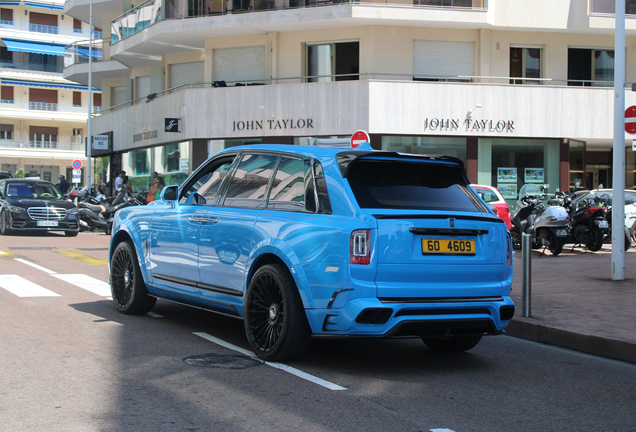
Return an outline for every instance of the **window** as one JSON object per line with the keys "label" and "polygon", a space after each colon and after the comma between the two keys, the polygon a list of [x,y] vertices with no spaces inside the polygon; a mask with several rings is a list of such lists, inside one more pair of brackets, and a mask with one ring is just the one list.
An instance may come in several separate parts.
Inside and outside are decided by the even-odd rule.
{"label": "window", "polygon": [[483,8],[483,0],[414,0],[413,4],[425,6],[450,7],[478,8]]}
{"label": "window", "polygon": [[13,138],[14,125],[3,124],[0,124],[0,139],[12,140]]}
{"label": "window", "polygon": [[222,81],[235,82],[239,81],[250,82],[262,82],[266,77],[266,55],[265,46],[251,46],[247,47],[216,49],[214,51],[213,79],[216,81]]}
{"label": "window", "polygon": [[[306,188],[305,183],[306,174],[308,170],[308,162],[306,163],[302,160],[282,157],[273,179],[272,189],[269,195],[267,208],[271,209],[280,210],[305,210],[305,192]],[[314,204],[309,208],[315,208]]]}
{"label": "window", "polygon": [[45,54],[29,53],[29,69],[34,70],[49,72],[62,72],[62,68],[61,65],[58,69],[58,56]]}
{"label": "window", "polygon": [[413,70],[414,80],[421,81],[455,81],[460,82],[469,80],[469,78],[456,78],[461,76],[469,77],[474,75],[474,42],[454,42],[422,40],[413,40]]}
{"label": "window", "polygon": [[58,110],[58,106],[57,101],[58,94],[57,90],[52,90],[36,88],[29,88],[29,109],[35,110],[56,111]]}
{"label": "window", "polygon": [[7,103],[11,104],[14,103],[14,88],[11,86],[1,86],[0,92],[1,94],[0,99],[3,104]]}
{"label": "window", "polygon": [[[590,12],[595,13],[600,13],[615,14],[615,0],[591,0]],[[636,14],[636,0],[625,0],[625,14]]]}
{"label": "window", "polygon": [[82,105],[82,103],[81,92],[73,92],[73,105],[76,107],[81,107]]}
{"label": "window", "polygon": [[8,24],[13,22],[13,10],[11,9],[4,8],[0,8],[0,16],[1,22],[2,20],[4,24]]}
{"label": "window", "polygon": [[214,161],[207,170],[202,171],[199,177],[186,186],[186,191],[180,199],[180,203],[185,203],[192,193],[197,192],[206,199],[206,205],[214,205],[220,188],[233,163],[235,157],[232,156]]}
{"label": "window", "polygon": [[73,128],[73,136],[80,136],[81,138],[83,130],[80,128]]}
{"label": "window", "polygon": [[6,47],[0,47],[0,59],[1,63],[11,65],[13,62],[13,52],[8,50]]}
{"label": "window", "polygon": [[58,136],[58,130],[56,127],[52,127],[30,126],[29,133],[30,147],[37,148],[49,148],[53,149],[57,148]]}
{"label": "window", "polygon": [[323,82],[353,80],[359,80],[359,42],[344,42],[324,44],[307,44],[306,48],[307,64],[307,68],[308,82]]}
{"label": "window", "polygon": [[269,180],[278,160],[278,156],[268,155],[244,155],[240,163],[231,180],[223,205],[235,207],[255,208],[264,206],[267,188]]}
{"label": "window", "polygon": [[614,51],[603,49],[568,48],[568,85],[573,86],[588,86],[611,87],[614,85]]}
{"label": "window", "polygon": [[79,20],[75,18],[73,20],[73,28],[75,33],[81,33],[82,29],[82,22]]}
{"label": "window", "polygon": [[45,14],[44,13],[30,12],[29,15],[30,31],[37,32],[52,34],[57,34],[58,32],[57,15]]}
{"label": "window", "polygon": [[[541,78],[541,48],[510,47],[510,78]],[[540,84],[540,81],[524,79],[526,80],[515,79],[510,81],[511,84]]]}
{"label": "window", "polygon": [[127,97],[126,88],[125,86],[122,86],[118,87],[112,87],[111,90],[111,107],[117,106],[123,104],[127,102]]}
{"label": "window", "polygon": [[151,92],[151,80],[150,76],[144,76],[140,77],[137,77],[136,82],[137,98],[146,98]]}

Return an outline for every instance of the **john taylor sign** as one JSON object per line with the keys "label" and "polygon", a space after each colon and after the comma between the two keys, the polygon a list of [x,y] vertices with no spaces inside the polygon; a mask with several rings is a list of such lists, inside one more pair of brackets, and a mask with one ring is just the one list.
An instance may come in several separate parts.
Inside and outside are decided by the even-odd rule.
{"label": "john taylor sign", "polygon": [[424,121],[424,132],[452,132],[450,131],[462,132],[495,133],[514,133],[515,126],[513,120],[490,120],[474,119],[468,118],[463,120],[459,119],[445,118],[426,118]]}

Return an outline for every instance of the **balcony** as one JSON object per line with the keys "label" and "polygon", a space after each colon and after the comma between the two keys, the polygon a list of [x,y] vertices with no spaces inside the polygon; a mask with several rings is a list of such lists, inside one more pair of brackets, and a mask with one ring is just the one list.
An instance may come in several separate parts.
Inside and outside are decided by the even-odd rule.
{"label": "balcony", "polygon": [[4,60],[0,60],[0,69],[23,70],[42,72],[53,73],[63,73],[63,66],[58,64],[47,64],[31,62],[20,61]]}
{"label": "balcony", "polygon": [[[0,30],[20,31],[42,33],[49,35],[53,35],[72,36],[78,38],[90,38],[90,31],[63,27],[44,25],[21,22],[1,20],[0,23]],[[102,39],[102,31],[93,31],[93,39]],[[10,37],[15,37],[17,36],[11,33]]]}
{"label": "balcony", "polygon": [[258,12],[268,12],[272,11],[352,4],[366,4],[376,6],[390,5],[403,7],[408,6],[422,8],[469,10],[476,10],[483,11],[488,10],[484,0],[373,0],[362,3],[357,0],[228,0],[207,0],[201,3],[206,6],[197,6],[196,3],[186,2],[178,0],[169,4],[164,4],[164,0],[149,0],[114,19],[111,23],[111,46],[116,43],[141,31],[146,28],[163,20],[204,17],[209,16]]}
{"label": "balcony", "polygon": [[[77,64],[87,64],[89,60],[89,41],[79,41],[81,42],[76,42],[67,46],[65,50],[64,61],[64,67],[68,67]],[[103,44],[102,40],[97,40],[93,42],[92,53],[92,58],[93,62],[100,62],[103,58]]]}
{"label": "balcony", "polygon": [[83,152],[85,148],[84,144],[79,142],[63,142],[41,141],[32,141],[10,140],[0,140],[0,148],[17,149],[26,149],[49,150],[57,150],[66,151]]}
{"label": "balcony", "polygon": [[[62,104],[45,102],[19,101],[3,99],[0,102],[3,109],[12,109],[21,110],[53,112],[74,113],[87,115],[88,108],[86,106],[66,104]],[[101,107],[94,106],[92,111],[94,115],[101,114]]]}

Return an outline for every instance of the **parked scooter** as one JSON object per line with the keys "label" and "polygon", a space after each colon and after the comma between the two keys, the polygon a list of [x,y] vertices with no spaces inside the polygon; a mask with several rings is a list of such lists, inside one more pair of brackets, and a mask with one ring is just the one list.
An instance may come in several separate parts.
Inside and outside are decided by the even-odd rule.
{"label": "parked scooter", "polygon": [[604,239],[609,230],[609,225],[606,217],[605,210],[602,206],[590,199],[584,199],[575,204],[570,197],[564,197],[562,206],[568,211],[570,218],[569,229],[566,243],[574,243],[573,247],[579,244],[584,244],[589,250],[594,252],[600,250],[603,244]]}
{"label": "parked scooter", "polygon": [[[625,244],[624,242],[624,250],[626,251],[630,249],[633,235],[633,228],[636,221],[636,216],[635,212],[630,214],[625,214],[625,223],[623,227]],[[608,228],[604,238],[604,243],[612,244],[612,206],[608,206],[606,213],[606,219],[608,226]]]}
{"label": "parked scooter", "polygon": [[510,231],[513,243],[513,248],[518,250],[521,249],[521,233],[532,234],[532,248],[537,249],[543,246],[548,248],[554,256],[561,253],[568,232],[567,227],[569,221],[569,217],[566,211],[563,207],[555,205],[545,206],[541,200],[542,195],[532,196],[525,195],[521,197],[517,204],[517,210],[511,221],[513,225]]}

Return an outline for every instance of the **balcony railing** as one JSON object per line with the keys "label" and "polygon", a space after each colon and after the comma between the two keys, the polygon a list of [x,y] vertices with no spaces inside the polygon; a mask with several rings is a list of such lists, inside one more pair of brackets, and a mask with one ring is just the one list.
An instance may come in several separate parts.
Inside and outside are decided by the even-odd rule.
{"label": "balcony railing", "polygon": [[[88,63],[89,57],[89,42],[85,41],[76,42],[67,46],[65,50],[64,63],[64,67],[68,67],[75,64],[83,64]],[[103,44],[101,39],[93,42],[92,55],[93,61],[102,61],[103,55]]]}
{"label": "balcony railing", "polygon": [[85,146],[83,143],[75,142],[40,141],[5,140],[0,139],[0,148],[30,149],[60,150],[69,151],[85,151]]}
{"label": "balcony railing", "polygon": [[[190,89],[199,89],[225,87],[236,87],[270,85],[294,83],[309,83],[318,82],[371,80],[410,83],[469,84],[474,84],[531,86],[572,87],[613,88],[614,81],[553,79],[549,78],[536,78],[532,79],[504,77],[480,76],[444,76],[372,73],[363,73],[359,74],[349,74],[289,77],[268,79],[261,79],[234,81],[218,81],[187,84],[150,94],[144,97],[111,107],[102,109],[100,114],[104,114],[135,105],[152,102],[157,99],[170,94]],[[625,89],[631,89],[636,83],[626,82]]]}
{"label": "balcony railing", "polygon": [[173,19],[192,18],[217,15],[282,10],[314,7],[329,6],[351,3],[379,6],[384,5],[406,6],[411,5],[415,7],[469,10],[487,10],[486,0],[409,0],[413,2],[405,5],[404,1],[396,0],[367,0],[363,2],[355,0],[223,0],[218,3],[214,1],[215,8],[198,6],[198,2],[191,2],[180,0],[174,0],[165,5],[165,0],[148,0],[111,21],[111,45],[141,31],[145,28],[163,20]]}
{"label": "balcony railing", "polygon": [[25,70],[44,72],[53,73],[62,73],[64,65],[54,64],[47,64],[31,62],[20,61],[4,60],[0,60],[0,68],[4,69]]}
{"label": "balcony railing", "polygon": [[[90,30],[82,30],[70,28],[28,23],[12,21],[0,20],[0,29],[6,29],[16,31],[23,31],[70,36],[74,36],[84,38],[90,38]],[[102,31],[93,31],[93,39],[102,39]]]}
{"label": "balcony railing", "polygon": [[[43,102],[23,101],[19,101],[4,99],[0,101],[4,109],[32,110],[39,111],[53,111],[71,113],[78,113],[87,114],[87,107],[79,105],[62,104]],[[101,113],[101,106],[93,106],[93,114],[96,115]]]}

